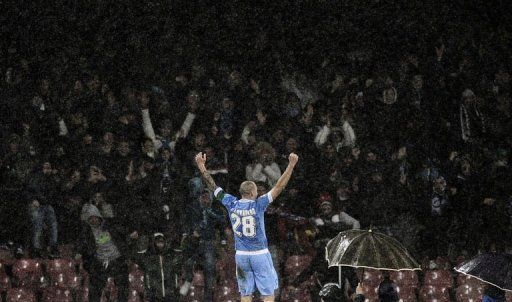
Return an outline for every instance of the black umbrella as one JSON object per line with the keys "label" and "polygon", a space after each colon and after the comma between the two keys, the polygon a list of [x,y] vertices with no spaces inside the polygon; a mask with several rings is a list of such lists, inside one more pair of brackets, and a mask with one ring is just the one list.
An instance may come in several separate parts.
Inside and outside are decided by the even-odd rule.
{"label": "black umbrella", "polygon": [[480,280],[506,291],[512,291],[512,254],[500,253],[485,253],[476,256],[473,258],[455,268],[456,271]]}

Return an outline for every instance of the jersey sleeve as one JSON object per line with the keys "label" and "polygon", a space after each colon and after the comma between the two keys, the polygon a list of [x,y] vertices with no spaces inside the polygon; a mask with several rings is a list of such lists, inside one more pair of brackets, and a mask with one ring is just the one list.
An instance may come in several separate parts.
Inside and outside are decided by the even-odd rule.
{"label": "jersey sleeve", "polygon": [[265,194],[256,199],[256,206],[259,211],[265,211],[268,206],[272,201],[272,196],[270,192],[269,192]]}
{"label": "jersey sleeve", "polygon": [[233,203],[236,201],[236,197],[233,196],[225,192],[222,188],[218,187],[214,192],[214,195],[217,200],[218,200],[229,210],[233,207]]}

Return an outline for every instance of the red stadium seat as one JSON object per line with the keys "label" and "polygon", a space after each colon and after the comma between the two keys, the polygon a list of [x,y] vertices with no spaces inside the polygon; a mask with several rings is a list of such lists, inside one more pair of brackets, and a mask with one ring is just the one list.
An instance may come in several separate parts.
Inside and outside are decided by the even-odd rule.
{"label": "red stadium seat", "polygon": [[89,302],[89,288],[85,286],[83,287],[77,291],[77,302]]}
{"label": "red stadium seat", "polygon": [[194,274],[192,282],[192,285],[200,287],[204,287],[205,283],[204,282],[204,275],[202,271],[195,271]]}
{"label": "red stadium seat", "polygon": [[457,275],[457,286],[468,285],[472,287],[485,287],[485,283],[479,280],[468,275],[466,275],[461,273]]}
{"label": "red stadium seat", "polygon": [[101,302],[117,301],[117,289],[115,285],[114,279],[112,277],[108,277],[106,285],[102,292],[102,295],[100,301]]}
{"label": "red stadium seat", "polygon": [[12,288],[8,290],[7,295],[6,302],[36,302],[36,298],[34,293],[32,290],[25,288]]}
{"label": "red stadium seat", "polygon": [[73,302],[73,297],[70,291],[65,289],[57,288],[49,287],[51,288],[48,288],[44,291],[43,296],[42,302]]}
{"label": "red stadium seat", "polygon": [[364,273],[361,279],[363,284],[368,286],[371,287],[377,287],[378,289],[379,284],[382,282],[383,278],[382,274],[379,270],[369,269],[364,269]]}
{"label": "red stadium seat", "polygon": [[65,259],[57,259],[55,260],[51,260],[47,262],[47,270],[50,280],[51,286],[60,288],[65,289],[78,289],[81,285],[81,276],[75,272],[75,263],[73,260]]}
{"label": "red stadium seat", "polygon": [[423,284],[426,285],[437,286],[435,287],[452,288],[453,286],[453,279],[451,271],[447,270],[426,270],[425,273]]}
{"label": "red stadium seat", "polygon": [[143,302],[143,301],[139,293],[135,290],[130,290],[128,296],[127,302]]}
{"label": "red stadium seat", "polygon": [[297,287],[299,288],[291,287],[287,287],[282,290],[281,296],[280,294],[281,300],[279,301],[286,302],[293,302],[298,301],[311,302],[312,300],[311,295],[308,289],[303,287]]}
{"label": "red stadium seat", "polygon": [[397,286],[410,287],[417,288],[419,282],[417,273],[414,271],[390,271],[390,279],[394,281]]}
{"label": "red stadium seat", "polygon": [[224,249],[221,249],[218,260],[216,264],[216,269],[218,273],[219,278],[221,282],[229,280],[235,280],[236,272],[236,266],[235,259],[232,254],[227,253]]}
{"label": "red stadium seat", "polygon": [[24,287],[34,289],[41,289],[47,286],[48,282],[43,273],[42,266],[40,261],[35,259],[20,259],[15,262],[13,266],[13,275],[16,283],[18,287]]}
{"label": "red stadium seat", "polygon": [[63,289],[72,289],[74,290],[78,289],[81,285],[81,277],[73,272],[51,272],[53,273],[49,273],[50,281],[51,286]]}
{"label": "red stadium seat", "polygon": [[53,260],[48,260],[46,264],[47,266],[47,270],[49,273],[54,272],[67,272],[71,271],[74,272],[75,270],[75,263],[73,260],[67,259],[57,259]]}
{"label": "red stadium seat", "polygon": [[484,292],[484,287],[474,287],[469,284],[463,284],[465,285],[460,285],[456,290],[456,301],[459,302],[478,302],[482,300],[483,290]]}
{"label": "red stadium seat", "polygon": [[238,287],[236,281],[235,282],[233,278],[233,281],[223,281],[218,284],[215,289],[214,298],[215,301],[234,302],[239,300],[239,296]]}
{"label": "red stadium seat", "polygon": [[204,287],[202,286],[198,286],[192,285],[187,296],[182,298],[181,302],[201,302],[203,301],[204,291]]}
{"label": "red stadium seat", "polygon": [[285,270],[284,272],[286,276],[288,276],[290,281],[292,282],[311,264],[312,258],[310,255],[292,255],[287,258],[285,265]]}
{"label": "red stadium seat", "polygon": [[182,299],[182,301],[187,302],[199,302],[203,300],[204,290],[204,283],[205,285],[203,272],[198,270],[194,272],[193,280],[192,280],[190,289],[188,295]]}
{"label": "red stadium seat", "polygon": [[399,300],[399,302],[416,302],[417,300],[416,293],[416,289],[415,287],[405,286],[398,286],[397,284],[396,289],[398,294]]}
{"label": "red stadium seat", "polygon": [[134,270],[129,273],[129,288],[132,292],[134,290],[141,294],[145,293],[144,280],[144,272],[140,270]]}
{"label": "red stadium seat", "polygon": [[427,302],[449,302],[450,300],[449,293],[449,289],[448,288],[432,286],[433,285],[423,285],[420,290],[420,301]]}
{"label": "red stadium seat", "polygon": [[362,286],[364,295],[366,300],[364,301],[377,301],[378,299],[378,290],[379,284],[369,284],[363,283]]}

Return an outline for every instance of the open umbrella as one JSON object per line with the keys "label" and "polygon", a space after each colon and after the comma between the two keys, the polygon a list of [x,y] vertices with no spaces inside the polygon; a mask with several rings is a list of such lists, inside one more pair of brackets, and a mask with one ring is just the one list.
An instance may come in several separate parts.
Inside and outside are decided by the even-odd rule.
{"label": "open umbrella", "polygon": [[500,253],[485,253],[476,256],[455,268],[456,271],[478,279],[506,291],[512,291],[512,254]]}
{"label": "open umbrella", "polygon": [[329,267],[336,266],[340,267],[340,280],[341,278],[341,267],[344,266],[358,268],[367,268],[381,270],[392,270],[396,271],[407,270],[421,270],[420,266],[410,255],[404,246],[395,239],[387,235],[369,230],[350,230],[341,232],[327,243],[326,250],[326,257]]}

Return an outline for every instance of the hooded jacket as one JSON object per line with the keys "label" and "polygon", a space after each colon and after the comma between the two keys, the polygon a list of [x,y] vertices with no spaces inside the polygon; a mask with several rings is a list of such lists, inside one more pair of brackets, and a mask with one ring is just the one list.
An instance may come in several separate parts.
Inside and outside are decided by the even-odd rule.
{"label": "hooded jacket", "polygon": [[76,253],[81,254],[82,256],[84,267],[87,271],[90,268],[92,263],[96,258],[97,246],[92,227],[89,222],[89,218],[93,216],[101,218],[102,222],[100,227],[103,231],[107,231],[109,232],[113,243],[121,254],[121,257],[126,256],[128,248],[126,237],[116,228],[107,223],[103,218],[97,207],[93,205],[89,205],[82,213],[82,218],[84,221],[82,225],[82,229],[75,244]]}
{"label": "hooded jacket", "polygon": [[[152,242],[149,249],[145,252],[138,255],[138,262],[145,274],[145,288],[150,301],[159,301],[165,298],[171,298],[171,301],[178,301],[177,286],[177,274],[181,271],[181,267],[182,258],[179,252],[172,249],[163,234],[159,233],[155,233],[152,238]],[[161,250],[157,249],[155,244],[158,237],[163,237],[165,241],[165,247]]]}

